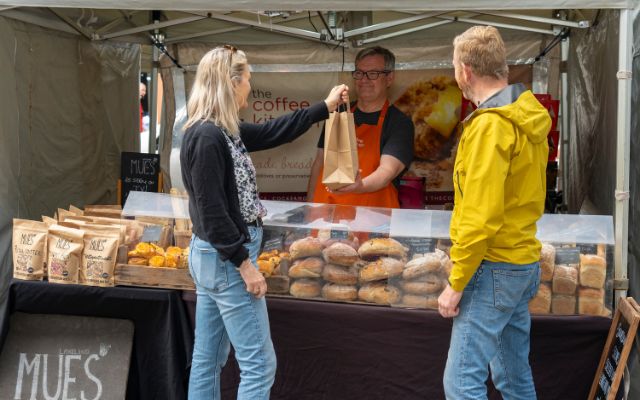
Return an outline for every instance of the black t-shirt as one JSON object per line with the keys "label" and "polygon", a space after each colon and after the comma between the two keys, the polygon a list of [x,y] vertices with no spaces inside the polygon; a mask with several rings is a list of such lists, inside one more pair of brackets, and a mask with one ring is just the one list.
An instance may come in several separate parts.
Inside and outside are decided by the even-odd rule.
{"label": "black t-shirt", "polygon": [[[383,123],[380,147],[380,151],[381,155],[390,155],[398,159],[405,165],[405,169],[409,166],[413,159],[414,127],[411,119],[394,106],[390,105]],[[354,119],[356,126],[363,124],[372,125],[377,125],[380,111],[368,113],[363,112],[356,107],[354,114]],[[324,129],[323,127],[318,143],[317,147],[323,149],[324,147]]]}

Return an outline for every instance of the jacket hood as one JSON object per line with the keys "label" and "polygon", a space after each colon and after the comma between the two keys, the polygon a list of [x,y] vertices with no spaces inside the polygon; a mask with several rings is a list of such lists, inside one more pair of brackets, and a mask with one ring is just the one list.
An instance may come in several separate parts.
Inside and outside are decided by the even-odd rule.
{"label": "jacket hood", "polygon": [[530,142],[537,144],[546,141],[550,128],[550,118],[547,110],[540,104],[531,91],[526,89],[523,84],[514,84],[506,87],[492,96],[480,105],[478,108],[470,117],[486,112],[492,112],[497,113],[510,120],[517,126],[519,131],[527,136]]}

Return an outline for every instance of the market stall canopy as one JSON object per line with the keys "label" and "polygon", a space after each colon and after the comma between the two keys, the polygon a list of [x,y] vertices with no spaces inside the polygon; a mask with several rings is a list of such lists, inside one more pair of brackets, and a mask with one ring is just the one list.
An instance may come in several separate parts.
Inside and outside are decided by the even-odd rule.
{"label": "market stall canopy", "polygon": [[[341,11],[394,10],[451,10],[451,3],[438,0],[397,0],[391,2],[387,0],[350,1],[338,0],[319,1],[301,0],[272,1],[252,0],[238,0],[231,3],[226,0],[185,0],[178,2],[170,0],[27,0],[1,0],[0,6],[68,7],[81,8],[111,9],[148,10],[156,9],[167,10],[227,10],[231,9],[251,11],[260,10],[300,10]],[[560,0],[543,2],[538,0],[511,0],[497,1],[475,0],[459,0],[454,8],[461,10],[487,10],[499,8],[503,10],[530,9],[593,9],[633,8],[638,4],[638,0]]]}

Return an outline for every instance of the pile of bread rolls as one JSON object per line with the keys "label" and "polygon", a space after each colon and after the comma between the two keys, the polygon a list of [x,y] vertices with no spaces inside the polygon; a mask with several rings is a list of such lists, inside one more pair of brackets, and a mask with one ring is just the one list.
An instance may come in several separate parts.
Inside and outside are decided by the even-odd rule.
{"label": "pile of bread rolls", "polygon": [[556,248],[549,244],[543,244],[541,252],[540,266],[541,270],[541,283],[537,294],[529,303],[530,312],[540,314],[554,314],[569,315],[574,314],[609,315],[610,311],[606,308],[604,303],[605,293],[604,289],[607,271],[604,250],[604,246],[598,246],[598,254],[580,254],[580,262],[575,264],[556,264]]}
{"label": "pile of bread rolls", "polygon": [[431,253],[414,255],[414,259],[407,262],[408,249],[396,240],[389,238],[373,238],[358,246],[357,241],[343,240],[324,240],[313,237],[306,237],[292,243],[289,249],[291,261],[288,276],[292,279],[289,292],[292,296],[302,298],[322,298],[333,301],[359,301],[387,305],[424,308],[437,308],[437,297],[445,286],[451,264],[447,254],[440,250]]}

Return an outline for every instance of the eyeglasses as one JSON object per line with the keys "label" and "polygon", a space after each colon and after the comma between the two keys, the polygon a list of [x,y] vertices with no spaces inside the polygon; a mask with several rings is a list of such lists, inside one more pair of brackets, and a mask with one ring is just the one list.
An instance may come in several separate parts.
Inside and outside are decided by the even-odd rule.
{"label": "eyeglasses", "polygon": [[382,74],[386,76],[387,75],[392,71],[387,70],[381,71],[366,71],[356,70],[352,72],[352,77],[356,80],[360,80],[364,78],[366,76],[368,80],[377,80]]}

